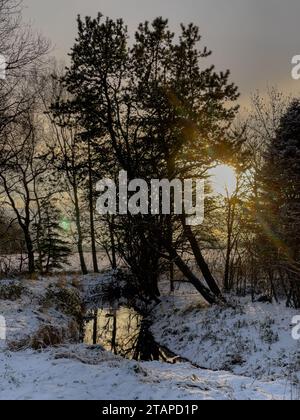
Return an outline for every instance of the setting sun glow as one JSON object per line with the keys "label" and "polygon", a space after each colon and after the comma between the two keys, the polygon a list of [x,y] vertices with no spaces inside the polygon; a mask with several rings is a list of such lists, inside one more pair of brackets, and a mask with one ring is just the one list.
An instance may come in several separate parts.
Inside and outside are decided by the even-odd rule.
{"label": "setting sun glow", "polygon": [[214,193],[222,195],[227,196],[227,194],[231,195],[235,192],[237,182],[235,170],[231,167],[227,165],[218,165],[217,167],[213,168],[210,172],[212,188]]}

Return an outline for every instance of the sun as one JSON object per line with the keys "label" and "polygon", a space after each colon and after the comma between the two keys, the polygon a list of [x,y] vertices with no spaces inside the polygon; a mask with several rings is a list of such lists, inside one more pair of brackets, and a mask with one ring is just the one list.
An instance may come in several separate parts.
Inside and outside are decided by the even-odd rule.
{"label": "sun", "polygon": [[215,194],[226,196],[228,195],[232,195],[236,189],[237,185],[237,179],[235,170],[230,166],[221,164],[210,170],[210,174],[212,187]]}

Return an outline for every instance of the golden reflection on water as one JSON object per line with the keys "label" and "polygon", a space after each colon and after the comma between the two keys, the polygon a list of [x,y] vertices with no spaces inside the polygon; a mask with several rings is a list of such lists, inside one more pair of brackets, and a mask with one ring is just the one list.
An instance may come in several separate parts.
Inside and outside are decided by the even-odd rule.
{"label": "golden reflection on water", "polygon": [[141,327],[142,317],[133,310],[125,307],[117,309],[101,309],[91,312],[94,318],[90,320],[86,323],[84,341],[87,345],[97,344],[102,345],[106,350],[111,351],[124,357],[130,357],[133,355]]}

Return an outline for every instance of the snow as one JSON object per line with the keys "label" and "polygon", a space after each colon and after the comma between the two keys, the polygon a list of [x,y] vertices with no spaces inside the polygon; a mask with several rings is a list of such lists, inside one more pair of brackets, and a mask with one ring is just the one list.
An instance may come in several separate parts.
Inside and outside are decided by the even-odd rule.
{"label": "snow", "polygon": [[[289,398],[289,390],[286,383],[282,382],[272,383],[264,383],[247,378],[239,377],[223,372],[213,372],[196,369],[187,364],[169,365],[157,362],[139,363],[122,359],[96,350],[97,355],[91,359],[90,353],[94,353],[96,349],[81,346],[69,346],[65,348],[53,349],[38,353],[29,350],[16,353],[5,351],[0,352],[0,398],[12,400],[119,400],[185,400],[189,399],[202,400],[230,400],[239,399],[272,400]],[[78,359],[72,357],[72,353],[77,355]]]}
{"label": "snow", "polygon": [[[296,381],[299,370],[299,342],[291,339],[291,319],[298,312],[286,308],[282,305],[252,304],[248,298],[239,299],[237,309],[205,308],[197,296],[187,285],[177,291],[173,296],[163,296],[162,303],[155,308],[153,331],[157,340],[178,354],[203,367],[198,368],[189,363],[168,364],[157,362],[138,362],[126,360],[107,352],[100,347],[66,342],[59,346],[37,351],[27,348],[17,352],[9,351],[9,343],[32,335],[41,325],[48,324],[67,327],[71,318],[52,308],[40,311],[39,303],[48,285],[62,282],[62,276],[33,281],[21,280],[26,289],[21,298],[15,301],[0,300],[0,315],[6,318],[8,329],[6,342],[0,341],[0,400],[67,400],[205,400],[268,400],[299,399],[299,386]],[[83,296],[94,285],[108,280],[107,275],[81,277],[79,289]],[[72,275],[63,277],[67,287],[72,287]],[[9,283],[1,280],[0,285]]]}
{"label": "snow", "polygon": [[[214,370],[225,370],[235,374],[270,381],[280,379],[287,380],[299,386],[300,378],[300,341],[292,339],[293,319],[299,312],[293,309],[288,309],[283,302],[275,304],[252,302],[251,297],[239,298],[235,308],[212,307],[208,308],[200,304],[197,295],[187,291],[187,285],[181,290],[177,290],[172,297],[163,297],[162,303],[155,308],[155,322],[152,329],[157,341],[201,367]],[[235,301],[230,296],[228,300]]]}
{"label": "snow", "polygon": [[57,325],[67,328],[70,321],[68,317],[53,308],[49,308],[47,311],[39,310],[40,302],[45,293],[47,287],[52,284],[56,284],[60,280],[57,278],[44,278],[46,279],[30,280],[0,281],[0,285],[15,284],[22,284],[25,288],[21,298],[15,301],[5,300],[0,300],[0,314],[5,317],[7,330],[6,332],[7,338],[9,342],[17,341],[21,341],[29,337],[38,330],[39,326],[44,324]]}

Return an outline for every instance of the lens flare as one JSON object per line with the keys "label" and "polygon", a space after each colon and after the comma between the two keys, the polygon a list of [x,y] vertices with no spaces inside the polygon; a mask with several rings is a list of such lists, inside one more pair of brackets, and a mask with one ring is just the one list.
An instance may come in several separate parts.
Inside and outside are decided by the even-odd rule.
{"label": "lens flare", "polygon": [[60,221],[60,226],[63,230],[67,232],[70,231],[71,226],[71,222],[68,219],[64,218]]}

